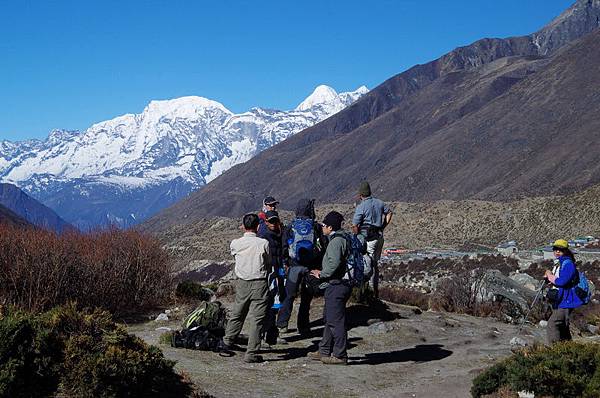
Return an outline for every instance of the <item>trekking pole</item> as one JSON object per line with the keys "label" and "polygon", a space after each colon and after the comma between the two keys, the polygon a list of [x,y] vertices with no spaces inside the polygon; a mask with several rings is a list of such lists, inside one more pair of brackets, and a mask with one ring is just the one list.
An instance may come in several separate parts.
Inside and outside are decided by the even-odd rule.
{"label": "trekking pole", "polygon": [[540,286],[538,290],[526,315],[521,322],[518,332],[520,333],[522,329],[525,322],[529,316],[534,307],[536,302],[540,296],[543,290],[544,286],[546,282],[545,278],[540,285]]}

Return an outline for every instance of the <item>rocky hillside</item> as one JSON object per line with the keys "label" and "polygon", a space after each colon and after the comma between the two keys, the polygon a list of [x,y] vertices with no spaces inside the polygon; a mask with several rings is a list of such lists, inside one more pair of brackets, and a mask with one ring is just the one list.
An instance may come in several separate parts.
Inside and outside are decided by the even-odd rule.
{"label": "rocky hillside", "polygon": [[158,231],[179,222],[194,222],[204,217],[237,215],[255,208],[265,194],[271,194],[290,204],[298,197],[308,195],[330,204],[352,201],[358,181],[365,178],[371,181],[378,195],[385,199],[418,202],[446,199],[508,200],[522,197],[560,194],[578,191],[600,182],[599,141],[600,123],[595,116],[600,110],[596,87],[600,84],[600,34],[596,29],[600,23],[600,1],[580,1],[540,31],[528,36],[503,39],[485,39],[457,49],[430,63],[416,66],[386,81],[345,110],[265,151],[242,166],[234,167],[203,188],[150,220],[147,228]]}
{"label": "rocky hillside", "polygon": [[[455,201],[448,200],[423,203],[391,202],[394,213],[393,223],[386,230],[386,247],[398,246],[413,249],[420,249],[429,247],[452,248],[482,246],[493,250],[498,243],[509,240],[516,240],[521,248],[534,248],[552,240],[590,234],[600,237],[600,184],[580,193],[561,196],[530,198],[505,203],[473,200]],[[229,242],[240,235],[240,219],[216,217],[185,225],[181,224],[169,228],[157,235],[180,268],[186,267],[191,269],[204,262],[232,260],[229,251]],[[317,214],[320,220],[328,211],[336,209],[346,216],[346,227],[350,222],[354,207],[350,204],[318,205]],[[285,211],[282,216],[285,221],[291,220],[293,214]]]}

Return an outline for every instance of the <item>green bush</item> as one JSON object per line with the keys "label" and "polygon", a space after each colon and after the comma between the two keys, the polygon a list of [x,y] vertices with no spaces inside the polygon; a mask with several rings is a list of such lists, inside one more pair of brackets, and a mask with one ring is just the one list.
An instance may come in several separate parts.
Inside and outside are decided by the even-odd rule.
{"label": "green bush", "polygon": [[478,397],[495,392],[502,387],[507,386],[514,391],[531,391],[537,396],[568,397],[600,397],[600,344],[586,344],[574,342],[562,342],[549,347],[535,347],[523,350],[495,365],[474,379],[471,391],[473,397]]}
{"label": "green bush", "polygon": [[160,349],[148,345],[137,337],[129,334],[120,326],[113,322],[109,313],[99,310],[79,312],[72,303],[39,315],[33,315],[14,310],[4,310],[0,315],[0,397],[43,397],[54,396],[59,390],[61,396],[74,397],[183,397],[195,395],[194,389],[173,370],[174,362],[165,359]]}
{"label": "green bush", "polygon": [[205,301],[210,301],[211,298],[216,290],[209,287],[206,287],[201,284],[200,283],[188,280],[186,280],[179,283],[176,288],[176,296],[183,299],[189,299]]}

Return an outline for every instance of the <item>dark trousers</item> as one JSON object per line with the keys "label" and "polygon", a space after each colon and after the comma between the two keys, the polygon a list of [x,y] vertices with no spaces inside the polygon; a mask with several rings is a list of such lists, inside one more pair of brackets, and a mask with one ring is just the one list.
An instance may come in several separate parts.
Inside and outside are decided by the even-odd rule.
{"label": "dark trousers", "polygon": [[288,326],[293,308],[295,298],[300,294],[300,304],[298,312],[298,317],[297,326],[298,330],[305,330],[310,328],[310,318],[309,313],[312,296],[307,289],[303,287],[304,279],[307,275],[309,271],[307,267],[299,266],[294,266],[289,269],[285,287],[285,296],[278,314],[277,323],[277,327],[283,328]]}
{"label": "dark trousers", "polygon": [[274,345],[277,343],[278,334],[278,330],[276,324],[276,318],[278,311],[278,309],[273,308],[276,293],[269,290],[268,297],[267,306],[267,310],[263,327],[261,334],[262,338],[266,341],[267,344]]}
{"label": "dark trousers", "polygon": [[323,319],[324,317],[324,327],[322,340],[319,344],[319,350],[322,356],[327,356],[332,355],[337,358],[347,358],[347,339],[346,316],[346,304],[351,294],[352,288],[344,282],[340,281],[332,281],[325,291],[324,297],[325,301]]}
{"label": "dark trousers", "polygon": [[572,309],[567,309],[557,308],[552,310],[552,314],[548,320],[547,329],[547,336],[548,344],[552,344],[559,341],[572,340],[569,326]]}

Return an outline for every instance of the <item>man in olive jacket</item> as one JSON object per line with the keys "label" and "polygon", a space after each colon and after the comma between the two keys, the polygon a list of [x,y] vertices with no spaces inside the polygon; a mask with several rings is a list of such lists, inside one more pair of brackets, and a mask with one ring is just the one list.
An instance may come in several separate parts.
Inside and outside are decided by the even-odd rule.
{"label": "man in olive jacket", "polygon": [[325,302],[323,319],[325,324],[322,339],[319,345],[319,351],[308,355],[313,359],[318,360],[325,364],[332,364],[347,365],[346,305],[352,290],[351,284],[348,278],[346,261],[350,249],[346,239],[345,232],[340,229],[344,218],[340,213],[333,211],[326,215],[323,221],[323,233],[329,235],[329,242],[322,263],[322,270],[312,270],[312,274],[320,279],[326,287],[324,295]]}

